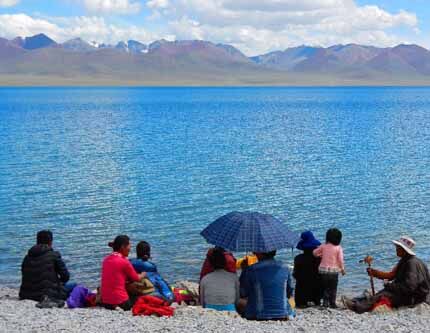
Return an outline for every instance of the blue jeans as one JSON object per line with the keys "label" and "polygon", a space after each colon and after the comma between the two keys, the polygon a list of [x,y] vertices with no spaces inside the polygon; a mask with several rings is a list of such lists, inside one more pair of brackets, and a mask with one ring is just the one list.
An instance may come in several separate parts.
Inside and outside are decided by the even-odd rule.
{"label": "blue jeans", "polygon": [[67,295],[68,298],[69,296],[73,290],[78,284],[73,282],[68,282],[64,284],[64,287],[66,291]]}

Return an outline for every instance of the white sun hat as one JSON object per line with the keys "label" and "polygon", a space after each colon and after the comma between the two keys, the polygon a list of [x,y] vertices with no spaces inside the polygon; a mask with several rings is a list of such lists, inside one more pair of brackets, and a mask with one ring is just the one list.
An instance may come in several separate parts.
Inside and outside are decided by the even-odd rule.
{"label": "white sun hat", "polygon": [[407,236],[403,236],[398,240],[392,240],[392,242],[396,245],[401,247],[409,254],[413,256],[417,255],[413,252],[412,248],[413,249],[416,243],[415,242],[413,239]]}

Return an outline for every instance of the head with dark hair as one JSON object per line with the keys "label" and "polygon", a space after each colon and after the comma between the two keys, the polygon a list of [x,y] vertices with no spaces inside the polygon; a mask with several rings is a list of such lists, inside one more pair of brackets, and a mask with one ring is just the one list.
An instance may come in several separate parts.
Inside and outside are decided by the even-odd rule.
{"label": "head with dark hair", "polygon": [[277,251],[275,249],[274,251],[266,252],[265,253],[261,252],[262,253],[256,252],[254,253],[257,257],[259,261],[267,260],[269,259],[273,259],[276,255]]}
{"label": "head with dark hair", "polygon": [[126,235],[120,235],[115,238],[113,242],[108,242],[109,247],[113,248],[114,251],[117,252],[121,253],[123,256],[127,257],[130,251],[131,246],[129,237]]}
{"label": "head with dark hair", "polygon": [[226,263],[225,255],[223,250],[218,248],[214,248],[214,249],[209,257],[209,261],[211,265],[215,270],[218,269],[225,269]]}
{"label": "head with dark hair", "polygon": [[151,256],[150,251],[151,253],[151,248],[149,243],[145,241],[141,241],[137,244],[136,249],[137,258],[142,260],[144,261],[148,261]]}
{"label": "head with dark hair", "polygon": [[332,228],[328,230],[326,234],[326,243],[330,243],[336,246],[340,244],[342,239],[342,233],[339,229],[335,228]]}
{"label": "head with dark hair", "polygon": [[37,244],[51,245],[53,241],[53,235],[51,231],[49,230],[42,230],[37,233]]}

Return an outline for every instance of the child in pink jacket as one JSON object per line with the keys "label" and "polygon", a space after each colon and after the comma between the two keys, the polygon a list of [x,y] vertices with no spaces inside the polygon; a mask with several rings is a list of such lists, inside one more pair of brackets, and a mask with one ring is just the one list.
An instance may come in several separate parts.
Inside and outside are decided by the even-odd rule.
{"label": "child in pink jacket", "polygon": [[326,243],[321,245],[313,251],[314,256],[321,257],[321,262],[319,266],[319,272],[321,276],[323,291],[323,306],[325,307],[336,308],[336,299],[339,273],[345,274],[343,251],[342,247],[340,245],[342,237],[341,231],[335,228],[327,230],[326,237]]}

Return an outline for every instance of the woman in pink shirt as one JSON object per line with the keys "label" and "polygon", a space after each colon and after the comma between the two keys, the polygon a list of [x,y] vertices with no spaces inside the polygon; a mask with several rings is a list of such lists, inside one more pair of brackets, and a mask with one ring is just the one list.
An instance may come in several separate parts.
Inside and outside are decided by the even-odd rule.
{"label": "woman in pink shirt", "polygon": [[313,251],[314,256],[322,258],[319,267],[319,274],[321,275],[321,279],[323,290],[323,306],[326,307],[336,308],[336,298],[338,282],[338,277],[339,273],[345,274],[343,251],[342,247],[340,245],[342,239],[342,235],[341,231],[335,228],[327,230],[326,237],[326,243],[321,245]]}
{"label": "woman in pink shirt", "polygon": [[129,237],[125,235],[121,235],[116,237],[114,241],[109,243],[109,246],[113,248],[113,252],[104,258],[102,265],[101,280],[101,299],[104,307],[112,310],[119,307],[126,311],[130,310],[134,303],[130,300],[126,290],[126,283],[140,281],[145,275],[145,273],[137,274],[127,258],[129,254],[131,246]]}

